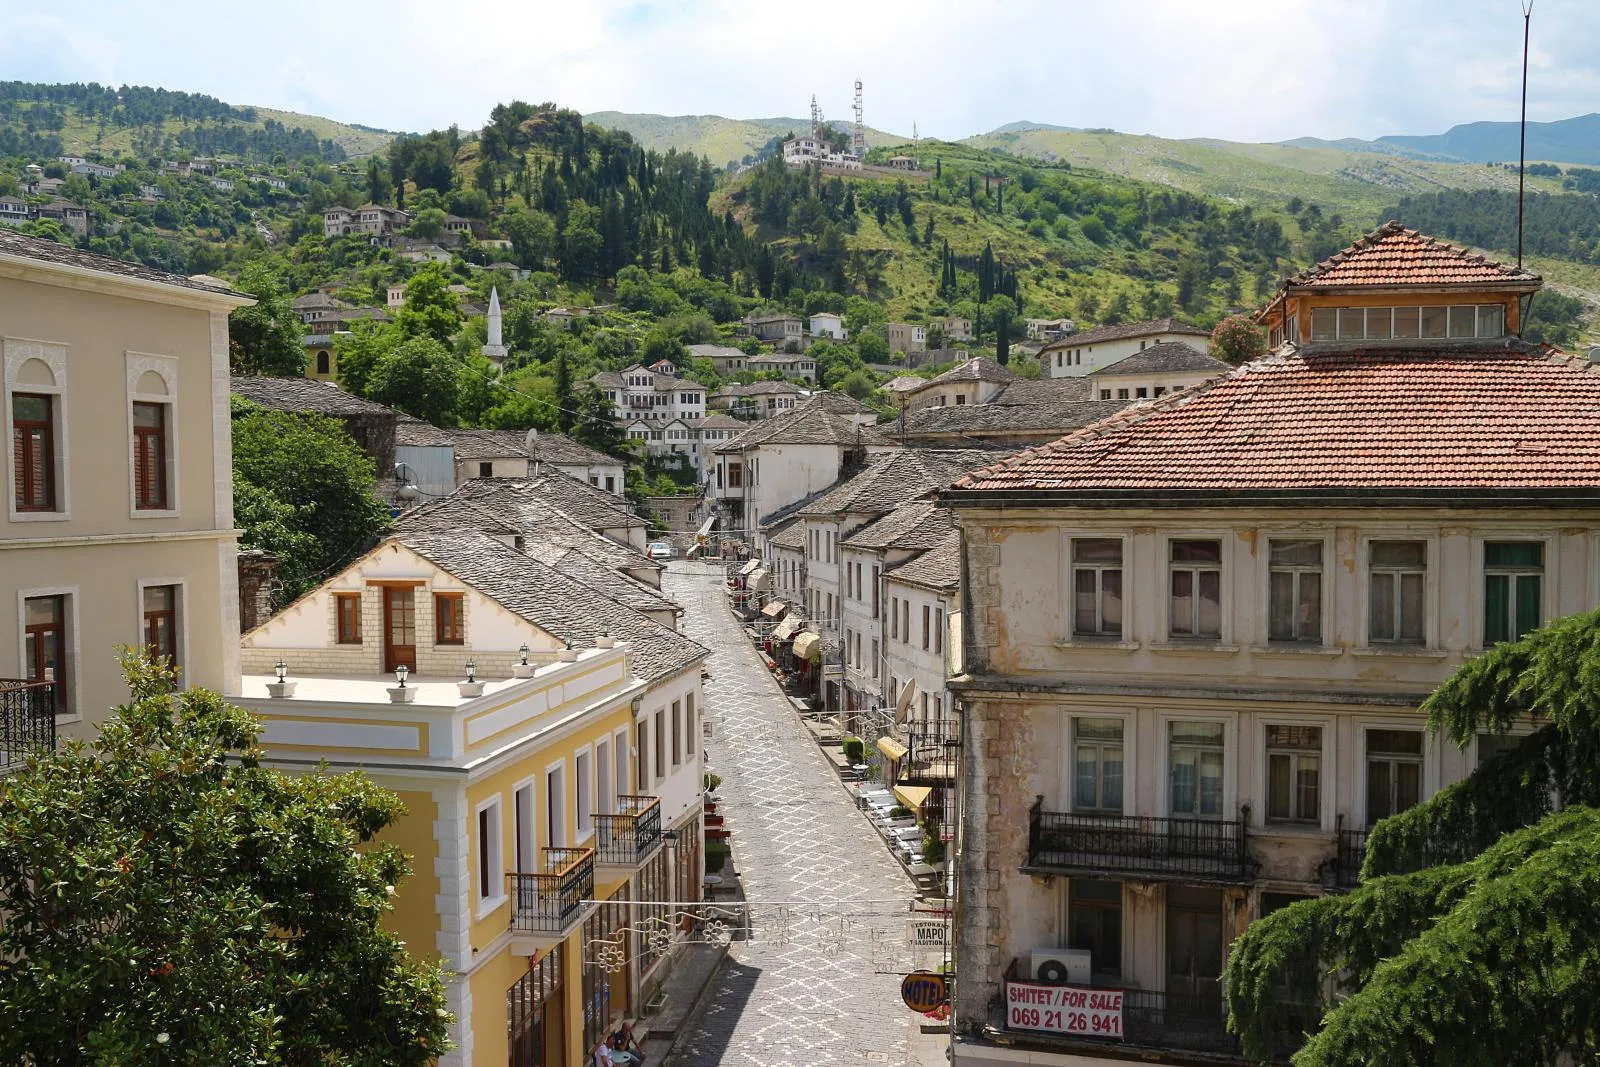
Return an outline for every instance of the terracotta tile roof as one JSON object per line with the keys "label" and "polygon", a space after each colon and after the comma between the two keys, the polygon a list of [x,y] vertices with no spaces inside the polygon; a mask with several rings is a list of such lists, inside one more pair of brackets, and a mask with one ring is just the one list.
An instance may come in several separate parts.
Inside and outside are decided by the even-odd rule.
{"label": "terracotta tile roof", "polygon": [[1539,283],[1539,276],[1492,260],[1483,255],[1406,228],[1397,221],[1387,222],[1354,243],[1287,282],[1286,288],[1334,286],[1413,286],[1430,287],[1474,285],[1488,283]]}
{"label": "terracotta tile roof", "polygon": [[1304,498],[1323,503],[1411,497],[1465,502],[1478,498],[1503,502],[1509,494],[1600,500],[1600,369],[1552,350],[1513,342],[1452,344],[1448,349],[1306,349],[1245,365],[1220,378],[1133,406],[1060,439],[968,476],[953,484],[946,503],[983,507],[1005,493],[1008,504],[1055,499],[1172,500],[1191,494],[1212,503]]}
{"label": "terracotta tile roof", "polygon": [[1130,323],[1097,326],[1072,334],[1061,340],[1046,346],[1044,350],[1069,347],[1169,333],[1203,336],[1209,337],[1210,331],[1182,322],[1175,318],[1167,318]]}
{"label": "terracotta tile roof", "polygon": [[1148,347],[1115,363],[1090,373],[1096,377],[1196,371],[1218,374],[1226,373],[1231,369],[1228,363],[1218,360],[1182,342],[1162,342]]}

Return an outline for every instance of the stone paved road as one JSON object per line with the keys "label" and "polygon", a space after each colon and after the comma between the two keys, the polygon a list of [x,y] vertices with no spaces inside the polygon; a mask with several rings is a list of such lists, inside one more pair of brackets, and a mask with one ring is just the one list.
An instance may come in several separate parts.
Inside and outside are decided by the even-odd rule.
{"label": "stone paved road", "polygon": [[[719,790],[737,868],[752,906],[751,940],[736,943],[668,1062],[673,1067],[815,1067],[828,1064],[907,1063],[914,1017],[900,1002],[898,974],[907,964],[884,956],[905,950],[907,909],[914,887],[839,782],[728,609],[720,567],[674,561],[663,583],[665,593],[685,608],[682,630],[713,650],[705,700],[714,735],[706,744],[712,770],[724,779]],[[810,902],[812,908],[775,909],[761,902]]]}

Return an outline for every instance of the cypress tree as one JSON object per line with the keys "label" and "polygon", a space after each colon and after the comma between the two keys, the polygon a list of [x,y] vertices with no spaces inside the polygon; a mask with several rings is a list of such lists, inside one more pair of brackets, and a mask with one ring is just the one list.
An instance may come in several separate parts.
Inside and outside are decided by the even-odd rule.
{"label": "cypress tree", "polygon": [[554,397],[557,408],[557,423],[561,432],[566,433],[570,432],[576,420],[575,409],[575,399],[573,393],[570,369],[568,364],[566,351],[563,347],[557,354],[554,369]]}

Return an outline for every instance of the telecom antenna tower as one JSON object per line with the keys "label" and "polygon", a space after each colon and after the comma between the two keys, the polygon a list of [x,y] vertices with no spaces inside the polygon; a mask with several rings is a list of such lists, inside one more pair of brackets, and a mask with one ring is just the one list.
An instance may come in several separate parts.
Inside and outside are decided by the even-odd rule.
{"label": "telecom antenna tower", "polygon": [[819,134],[823,125],[823,115],[816,98],[815,94],[813,94],[811,105],[811,123],[814,136]]}
{"label": "telecom antenna tower", "polygon": [[854,126],[852,134],[852,154],[858,159],[864,158],[866,147],[863,119],[863,87],[861,79],[857,78],[854,84]]}

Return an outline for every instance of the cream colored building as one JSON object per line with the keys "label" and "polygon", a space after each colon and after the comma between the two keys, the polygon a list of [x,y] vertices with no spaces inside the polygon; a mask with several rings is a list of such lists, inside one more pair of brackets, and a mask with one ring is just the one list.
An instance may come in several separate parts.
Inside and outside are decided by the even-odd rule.
{"label": "cream colored building", "polygon": [[[394,536],[242,639],[245,674],[241,701],[264,718],[266,762],[291,771],[360,769],[399,794],[409,811],[384,837],[411,855],[414,875],[400,886],[389,924],[414,953],[442,962],[454,1024],[444,1065],[588,1067],[596,1043],[619,1020],[648,1020],[645,1005],[671,977],[684,927],[700,898],[703,872],[702,647],[604,594],[600,589],[486,534],[406,532]],[[273,693],[280,661],[290,686]]]}
{"label": "cream colored building", "polygon": [[[1420,701],[1481,649],[1600,603],[1600,375],[1592,365],[1504,335],[1475,337],[1395,336],[1396,308],[1439,307],[1506,307],[1496,295],[1539,279],[1414,235],[1379,231],[1323,265],[1342,273],[1324,285],[1315,271],[1292,284],[1302,315],[1324,302],[1391,310],[1383,333],[1291,345],[1178,396],[1151,400],[959,482],[943,497],[961,522],[966,582],[953,689],[961,705],[967,778],[962,799],[954,1063],[1242,1062],[1224,1023],[1221,982],[1229,944],[1254,919],[1298,899],[1356,885],[1369,827],[1466,776],[1503,738],[1482,734],[1463,751],[1426,732]],[[1117,992],[1116,1028],[1084,1033],[1026,1004],[1060,985]]]}
{"label": "cream colored building", "polygon": [[1183,342],[1162,342],[1087,374],[1091,395],[1100,401],[1152,399],[1226,373],[1230,366]]}
{"label": "cream colored building", "polygon": [[1204,353],[1209,348],[1209,332],[1172,318],[1131,323],[1097,326],[1067,336],[1044,347],[1037,355],[1042,369],[1051,377],[1076,377],[1106,367],[1154,345],[1180,341]]}
{"label": "cream colored building", "polygon": [[187,683],[235,693],[238,685],[238,611],[229,415],[228,313],[252,301],[213,279],[183,277],[0,231],[0,343],[3,347],[6,503],[0,542],[0,677],[39,680],[48,670],[56,680],[57,722],[68,736],[89,736],[108,710],[128,697],[115,654],[117,645],[151,645],[174,658]]}

